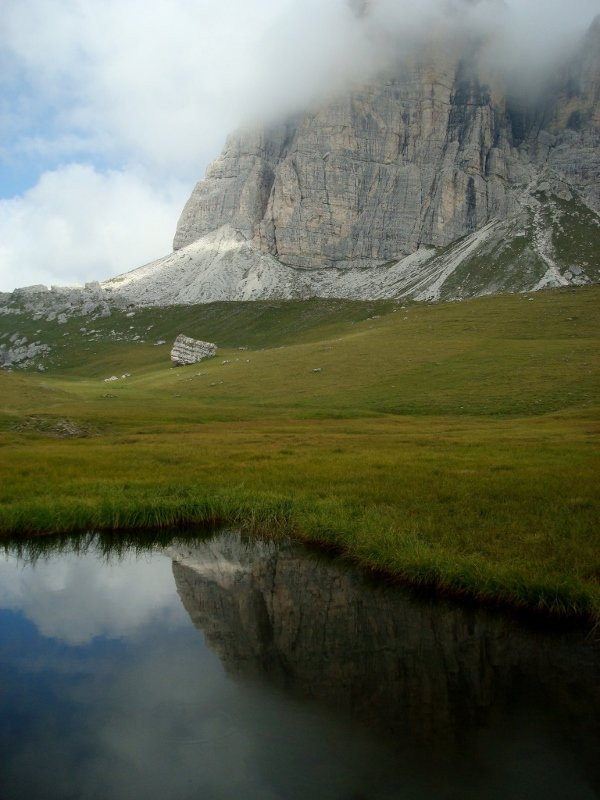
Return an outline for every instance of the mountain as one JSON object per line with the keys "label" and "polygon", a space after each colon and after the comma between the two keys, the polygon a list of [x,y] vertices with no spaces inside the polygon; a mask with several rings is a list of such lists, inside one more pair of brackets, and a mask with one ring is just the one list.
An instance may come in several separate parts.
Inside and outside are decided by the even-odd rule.
{"label": "mountain", "polygon": [[[456,40],[436,30],[422,48],[402,49],[392,65],[365,82],[284,121],[235,132],[192,193],[179,219],[172,254],[125,274],[80,290],[31,287],[0,297],[0,314],[22,309],[35,314],[106,313],[111,306],[188,304],[227,300],[321,297],[367,299],[407,297],[418,300],[457,299],[479,295],[594,283],[600,279],[600,16],[571,56],[562,58],[536,89],[519,91],[485,60],[491,42],[484,37]],[[353,3],[362,25],[368,19],[370,4]]]}
{"label": "mountain", "polygon": [[215,300],[318,296],[366,298],[407,296],[417,299],[461,298],[474,295],[598,282],[600,269],[600,17],[589,30],[575,56],[563,61],[535,92],[517,94],[484,63],[485,42],[471,42],[469,48],[435,36],[427,47],[397,60],[393,68],[362,85],[280,124],[236,132],[193,191],[178,222],[173,254],[103,284],[106,291],[131,297],[135,303],[207,302]]}

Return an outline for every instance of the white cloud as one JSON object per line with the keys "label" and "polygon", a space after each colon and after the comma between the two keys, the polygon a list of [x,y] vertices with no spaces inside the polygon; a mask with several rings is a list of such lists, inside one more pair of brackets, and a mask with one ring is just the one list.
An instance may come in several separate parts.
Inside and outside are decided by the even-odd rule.
{"label": "white cloud", "polygon": [[9,291],[16,287],[38,283],[64,285],[83,283],[87,280],[105,278],[138,266],[170,251],[175,222],[189,191],[189,185],[176,182],[165,186],[150,182],[141,174],[130,171],[111,171],[102,173],[87,165],[73,164],[43,174],[36,185],[22,196],[0,201],[0,290]]}
{"label": "white cloud", "polygon": [[[457,27],[478,23],[496,27],[506,6],[501,0],[422,0],[419,4],[388,0],[373,0],[369,21],[360,25],[349,11],[348,0],[186,0],[80,0],[48,4],[47,0],[22,0],[4,9],[0,48],[32,98],[47,111],[59,142],[65,135],[78,136],[94,151],[121,162],[142,163],[156,174],[188,179],[200,177],[208,161],[217,153],[227,132],[245,117],[256,112],[276,114],[307,101],[314,93],[339,85],[340,81],[377,67],[382,56],[381,33],[397,36],[396,48],[441,20],[452,20]],[[584,27],[600,9],[599,0],[534,0],[509,0],[511,18],[507,25],[511,57],[516,49],[538,55],[552,54],[565,32]]]}
{"label": "white cloud", "polygon": [[71,645],[83,644],[98,636],[112,637],[133,636],[145,625],[159,619],[168,626],[187,625],[188,621],[175,590],[170,560],[164,556],[158,555],[143,557],[127,556],[122,560],[98,566],[99,556],[92,554],[52,557],[32,565],[19,564],[17,558],[9,556],[0,557],[0,608],[20,609],[43,636],[58,639]]}
{"label": "white cloud", "polygon": [[[0,66],[7,64],[0,85],[4,100],[0,105],[0,121],[4,121],[0,157],[9,162],[65,163],[42,174],[36,185],[18,197],[0,200],[0,291],[34,283],[67,284],[102,279],[133,268],[170,252],[176,223],[191,188],[220,149],[227,133],[240,122],[250,89],[256,86],[254,68],[259,37],[287,4],[281,0],[224,0],[217,5],[210,0],[125,0],[78,0],[49,4],[44,0],[24,0],[3,7],[0,31]],[[113,169],[90,167],[89,163],[114,165]]]}
{"label": "white cloud", "polygon": [[3,9],[4,35],[0,43],[18,64],[24,79],[40,103],[53,107],[51,112],[62,127],[82,132],[106,152],[152,166],[157,172],[198,177],[197,172],[218,150],[227,131],[240,120],[240,104],[248,92],[259,89],[252,83],[259,39],[265,29],[287,4],[278,0],[222,0],[219,4],[208,0],[155,0],[150,4],[142,0],[76,0],[49,5],[46,0],[23,0]]}
{"label": "white cloud", "polygon": [[[0,31],[0,160],[52,165],[28,193],[1,205],[0,289],[33,282],[51,283],[101,279],[167,253],[186,193],[218,153],[227,133],[247,116],[277,117],[376,69],[405,44],[444,19],[460,30],[471,24],[504,31],[493,58],[518,66],[519,77],[529,73],[533,61],[544,63],[558,52],[565,37],[584,28],[600,10],[600,0],[423,0],[418,3],[395,0],[372,0],[371,17],[359,24],[344,0],[125,0],[24,0],[3,4]],[[56,169],[56,162],[78,164]]]}

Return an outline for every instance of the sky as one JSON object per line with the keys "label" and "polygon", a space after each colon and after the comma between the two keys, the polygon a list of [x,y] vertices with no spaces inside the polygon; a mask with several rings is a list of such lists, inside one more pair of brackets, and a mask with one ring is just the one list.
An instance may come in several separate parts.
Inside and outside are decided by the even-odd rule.
{"label": "sky", "polygon": [[374,0],[368,25],[350,12],[347,0],[81,0],[0,0],[0,292],[31,284],[68,285],[108,278],[170,253],[178,217],[194,185],[220,151],[229,132],[248,119],[274,118],[298,109],[381,67],[389,53],[382,45],[383,36],[391,49],[415,40],[441,18],[460,29],[469,24],[500,31],[495,58],[528,70],[533,63],[539,68],[600,13],[600,0]]}

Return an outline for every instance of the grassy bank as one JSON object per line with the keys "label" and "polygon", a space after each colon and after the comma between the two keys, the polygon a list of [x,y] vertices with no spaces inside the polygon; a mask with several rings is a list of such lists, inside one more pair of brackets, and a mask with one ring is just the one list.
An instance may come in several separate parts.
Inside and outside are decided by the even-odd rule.
{"label": "grassy bank", "polygon": [[[228,344],[213,361],[187,368],[171,370],[162,346],[100,339],[82,364],[75,348],[51,374],[0,374],[0,532],[7,535],[222,521],[272,533],[287,532],[340,549],[361,563],[405,580],[496,602],[600,618],[599,460],[596,446],[598,429],[599,293],[598,289],[537,294],[531,302],[520,296],[432,306],[337,304],[334,315],[320,304],[265,304],[265,327],[274,347],[260,339],[260,309],[257,305],[161,310],[153,325],[180,328],[180,314],[190,315],[184,332],[205,337],[220,324]],[[132,377],[104,384],[103,377],[130,370]],[[302,312],[305,324],[292,331]]]}

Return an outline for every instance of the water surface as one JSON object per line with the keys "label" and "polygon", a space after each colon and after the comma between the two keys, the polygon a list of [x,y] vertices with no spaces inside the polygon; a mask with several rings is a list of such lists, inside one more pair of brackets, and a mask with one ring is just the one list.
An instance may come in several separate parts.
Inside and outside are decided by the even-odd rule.
{"label": "water surface", "polygon": [[590,631],[553,632],[522,625],[510,617],[421,598],[389,586],[378,586],[350,567],[291,544],[243,540],[234,532],[221,532],[207,539],[167,541],[144,552],[133,548],[112,552],[105,539],[90,539],[78,553],[68,542],[36,557],[10,550],[0,563],[0,798],[25,798],[258,798],[263,799],[350,798],[506,798],[590,800],[599,796],[599,643]]}

